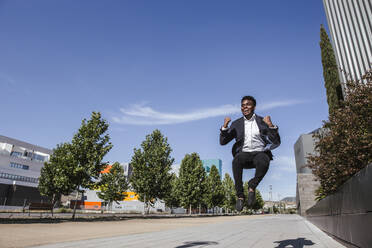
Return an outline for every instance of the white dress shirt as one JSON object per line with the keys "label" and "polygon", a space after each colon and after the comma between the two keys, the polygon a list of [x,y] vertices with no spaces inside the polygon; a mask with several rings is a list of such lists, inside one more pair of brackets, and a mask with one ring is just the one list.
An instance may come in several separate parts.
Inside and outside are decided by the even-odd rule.
{"label": "white dress shirt", "polygon": [[245,133],[244,142],[242,150],[244,152],[264,151],[265,149],[265,143],[262,139],[260,135],[259,129],[256,120],[256,116],[254,113],[253,116],[249,119],[248,120],[245,116],[244,119],[244,128]]}

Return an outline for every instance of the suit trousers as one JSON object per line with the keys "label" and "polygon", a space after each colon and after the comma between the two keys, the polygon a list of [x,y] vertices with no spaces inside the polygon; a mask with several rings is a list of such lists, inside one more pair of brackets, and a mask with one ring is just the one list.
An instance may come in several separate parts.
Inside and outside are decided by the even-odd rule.
{"label": "suit trousers", "polygon": [[243,169],[251,169],[256,168],[255,175],[248,183],[249,187],[255,190],[258,185],[268,171],[270,160],[269,156],[264,152],[240,152],[235,155],[232,163],[232,167],[235,184],[235,187],[238,198],[244,198],[243,183],[242,181]]}

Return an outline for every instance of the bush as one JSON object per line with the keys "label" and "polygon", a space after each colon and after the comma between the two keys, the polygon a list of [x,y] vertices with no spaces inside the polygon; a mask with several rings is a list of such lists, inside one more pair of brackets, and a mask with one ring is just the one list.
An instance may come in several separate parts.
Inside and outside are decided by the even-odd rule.
{"label": "bush", "polygon": [[73,210],[68,208],[62,207],[58,209],[54,212],[57,213],[71,213],[72,211]]}
{"label": "bush", "polygon": [[346,181],[356,173],[372,162],[372,69],[363,77],[363,82],[347,82],[346,96],[340,107],[335,109],[330,113],[329,120],[324,122],[322,131],[314,134],[317,141],[315,143],[315,154],[307,157],[309,161],[308,166],[312,169],[313,173],[320,182],[320,188],[315,192],[319,199],[333,193]]}

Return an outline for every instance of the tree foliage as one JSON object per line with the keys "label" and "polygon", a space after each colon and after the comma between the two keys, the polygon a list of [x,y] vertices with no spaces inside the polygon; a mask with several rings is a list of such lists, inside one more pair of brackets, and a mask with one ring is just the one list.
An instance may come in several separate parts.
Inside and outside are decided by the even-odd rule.
{"label": "tree foliage", "polygon": [[[245,207],[250,208],[254,210],[257,210],[262,209],[265,203],[261,195],[259,190],[257,189],[255,189],[255,202],[252,207],[247,205],[247,201],[244,202]],[[248,197],[249,189],[248,191],[249,186],[248,182],[245,182],[243,186],[245,199],[248,199]]]}
{"label": "tree foliage", "polygon": [[[73,190],[80,191],[84,188],[92,188],[98,178],[101,171],[107,164],[101,160],[113,146],[109,141],[109,135],[105,134],[108,128],[107,122],[101,118],[100,112],[92,112],[91,119],[87,120],[83,119],[81,126],[78,131],[74,136],[71,143],[65,143],[58,145],[51,156],[50,161],[45,164],[41,171],[41,177],[40,190],[44,195],[51,196],[59,196],[62,194],[70,194]],[[74,207],[73,219],[75,215],[75,209]]]}
{"label": "tree foliage", "polygon": [[108,173],[102,174],[100,180],[97,184],[99,191],[97,194],[99,198],[110,203],[114,202],[122,201],[126,196],[125,192],[127,191],[128,187],[128,182],[124,173],[124,170],[119,162],[115,162],[110,168]]}
{"label": "tree foliage", "polygon": [[147,135],[145,141],[142,142],[140,149],[134,149],[134,154],[132,158],[131,163],[133,170],[130,181],[133,188],[138,195],[140,200],[144,202],[147,205],[153,205],[157,199],[165,199],[171,192],[171,183],[172,177],[171,170],[171,166],[175,160],[170,155],[172,150],[167,142],[167,138],[163,136],[159,130],[154,130],[151,135]]}
{"label": "tree foliage", "polygon": [[214,164],[211,168],[211,169],[207,178],[206,184],[207,188],[206,201],[209,208],[213,208],[217,206],[222,206],[224,199],[225,195],[224,190],[219,173],[217,168]]}
{"label": "tree foliage", "polygon": [[180,205],[180,199],[179,184],[179,180],[176,174],[172,173],[171,185],[171,189],[170,194],[167,195],[164,199],[166,206],[171,207],[179,207]]}
{"label": "tree foliage", "polygon": [[41,169],[41,175],[40,175],[38,188],[41,194],[50,198],[53,204],[59,199],[61,195],[67,195],[71,193],[77,187],[71,180],[73,168],[73,158],[70,147],[70,144],[64,143],[59,145],[54,149],[49,161],[44,163],[44,165]]}
{"label": "tree foliage", "polygon": [[323,69],[323,74],[327,96],[327,100],[329,108],[329,114],[335,109],[339,107],[343,98],[342,90],[339,77],[339,73],[334,53],[331,43],[324,27],[321,24],[320,33],[320,44],[322,61]]}
{"label": "tree foliage", "polygon": [[228,173],[225,173],[225,176],[222,183],[224,191],[225,196],[224,199],[223,207],[228,209],[233,210],[235,209],[236,199],[236,193],[234,183],[232,179]]}
{"label": "tree foliage", "polygon": [[363,78],[367,83],[351,82],[347,83],[346,97],[342,108],[335,109],[329,116],[329,121],[324,122],[322,131],[314,134],[316,140],[315,147],[316,153],[308,157],[308,166],[312,169],[313,173],[320,182],[320,187],[317,191],[318,198],[334,193],[340,185],[341,185],[353,175],[367,165],[372,162],[372,75],[371,69]]}
{"label": "tree foliage", "polygon": [[87,188],[93,187],[101,172],[107,165],[107,162],[102,162],[103,158],[112,148],[112,144],[109,142],[110,138],[106,132],[108,129],[108,124],[105,120],[101,118],[101,114],[98,112],[92,112],[91,119],[87,120],[83,119],[80,127],[78,131],[73,137],[71,144],[71,148],[73,156],[74,163],[72,180],[78,187]]}
{"label": "tree foliage", "polygon": [[256,191],[256,200],[252,207],[252,209],[257,210],[262,209],[265,203],[259,190],[257,188]]}
{"label": "tree foliage", "polygon": [[186,154],[180,165],[179,182],[179,189],[181,204],[181,206],[187,209],[191,207],[195,209],[198,205],[203,203],[206,190],[206,173],[199,156],[197,153],[193,153],[189,154]]}

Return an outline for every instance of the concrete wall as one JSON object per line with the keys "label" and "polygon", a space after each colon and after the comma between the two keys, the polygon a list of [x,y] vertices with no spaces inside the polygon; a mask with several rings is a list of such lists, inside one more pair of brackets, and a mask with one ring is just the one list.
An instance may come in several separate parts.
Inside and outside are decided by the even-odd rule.
{"label": "concrete wall", "polygon": [[296,191],[296,202],[298,213],[303,216],[306,215],[306,210],[313,206],[316,203],[315,198],[315,191],[319,186],[319,182],[315,181],[315,178],[310,168],[306,167],[307,162],[308,164],[307,156],[314,153],[315,140],[313,137],[313,133],[318,131],[318,129],[308,134],[303,134],[299,137],[294,146],[295,157],[296,165],[297,178]]}
{"label": "concrete wall", "polygon": [[372,195],[371,191],[372,187],[372,164],[370,164],[346,182],[338,191],[338,192],[323,199],[311,208],[306,211],[307,215],[307,219],[324,231],[346,242],[358,247],[372,247],[372,237],[371,233],[372,225]]}
{"label": "concrete wall", "polygon": [[0,184],[0,205],[5,206],[22,206],[31,202],[49,202],[48,198],[40,195],[40,194],[37,188],[33,187],[27,187],[19,185],[16,185]]}
{"label": "concrete wall", "polygon": [[319,185],[320,185],[318,181],[315,181],[315,176],[312,174],[301,173],[297,174],[297,183],[296,202],[298,213],[303,216],[306,215],[306,210],[313,206],[315,203],[316,205],[315,196],[315,190],[318,189]]}
{"label": "concrete wall", "polygon": [[305,167],[307,163],[307,156],[314,153],[315,140],[312,133],[308,133],[310,134],[303,134],[299,137],[294,146],[295,156],[296,165],[296,169],[297,173],[305,173],[312,174],[311,168]]}

